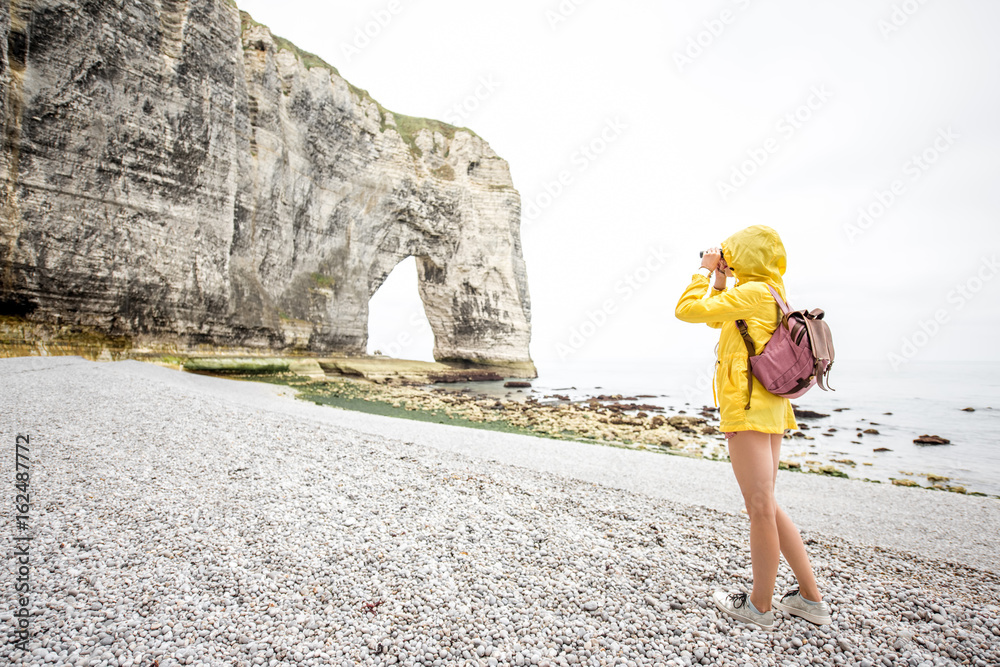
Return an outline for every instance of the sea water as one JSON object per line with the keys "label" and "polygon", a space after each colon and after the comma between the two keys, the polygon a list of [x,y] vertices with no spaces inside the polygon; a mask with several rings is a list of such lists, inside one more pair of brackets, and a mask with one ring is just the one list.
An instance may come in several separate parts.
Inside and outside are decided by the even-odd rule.
{"label": "sea water", "polygon": [[[909,479],[929,487],[928,474],[950,478],[945,484],[1000,497],[1000,363],[907,362],[894,371],[887,362],[836,361],[829,379],[835,391],[826,392],[816,387],[792,402],[799,408],[826,414],[823,418],[798,420],[811,428],[802,431],[815,439],[784,438],[782,460],[831,462],[849,460],[855,464],[832,464],[849,476],[888,483],[893,479]],[[545,403],[543,396],[558,393],[576,401],[601,394],[648,395],[636,402],[661,406],[669,415],[683,411],[696,416],[703,406],[713,406],[712,379],[714,359],[700,359],[686,362],[660,361],[601,361],[537,362],[538,377],[532,380],[532,388],[517,395],[497,383],[486,392],[497,395],[535,396]],[[949,445],[917,445],[912,441],[922,434],[937,435],[951,441]],[[482,392],[486,383],[476,383],[469,388]],[[876,429],[879,434],[863,434],[864,429]]]}

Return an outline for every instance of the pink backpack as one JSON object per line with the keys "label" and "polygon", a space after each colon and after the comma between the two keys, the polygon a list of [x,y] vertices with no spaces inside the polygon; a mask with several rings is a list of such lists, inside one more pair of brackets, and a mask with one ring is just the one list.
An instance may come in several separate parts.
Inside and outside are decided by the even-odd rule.
{"label": "pink backpack", "polygon": [[736,324],[748,349],[747,381],[748,385],[748,401],[745,409],[750,409],[750,394],[752,390],[751,372],[767,391],[780,397],[797,398],[817,384],[824,390],[828,390],[828,380],[824,384],[834,361],[834,349],[830,329],[823,319],[824,311],[820,309],[791,311],[773,287],[767,286],[783,314],[782,318],[760,355],[755,355],[755,345],[749,334],[745,320],[737,320]]}

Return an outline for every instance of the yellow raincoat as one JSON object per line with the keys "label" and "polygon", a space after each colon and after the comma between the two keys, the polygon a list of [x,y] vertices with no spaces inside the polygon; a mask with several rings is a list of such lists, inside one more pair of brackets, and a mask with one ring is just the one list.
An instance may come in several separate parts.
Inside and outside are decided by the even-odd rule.
{"label": "yellow raincoat", "polygon": [[721,291],[712,288],[705,297],[710,280],[701,273],[696,274],[676,305],[675,314],[682,321],[705,324],[721,330],[713,389],[716,404],[720,409],[720,430],[726,432],[750,430],[778,434],[797,427],[790,401],[770,393],[754,377],[750,408],[746,411],[748,351],[735,323],[739,319],[745,319],[756,348],[755,353],[760,354],[780,321],[781,312],[766,286],[770,284],[787,303],[782,277],[786,268],[786,255],[784,247],[776,231],[766,226],[751,226],[734,234],[721,244],[724,258],[738,279],[734,287]]}

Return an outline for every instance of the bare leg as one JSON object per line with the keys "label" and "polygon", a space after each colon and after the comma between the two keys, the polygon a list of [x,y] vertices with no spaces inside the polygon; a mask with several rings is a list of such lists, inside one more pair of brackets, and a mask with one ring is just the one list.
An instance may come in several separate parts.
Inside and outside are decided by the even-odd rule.
{"label": "bare leg", "polygon": [[[817,602],[822,600],[812,568],[799,531],[785,511],[775,503],[776,513],[776,521],[781,551],[796,577],[799,587],[800,595],[808,600]],[[782,434],[770,434],[774,478],[776,481],[782,438]]]}
{"label": "bare leg", "polygon": [[765,612],[770,610],[780,556],[781,545],[776,518],[776,504],[774,496],[775,473],[770,434],[753,431],[740,431],[729,440],[729,451],[732,466],[743,496],[750,519],[750,543],[753,579],[753,588],[749,599],[758,611]]}

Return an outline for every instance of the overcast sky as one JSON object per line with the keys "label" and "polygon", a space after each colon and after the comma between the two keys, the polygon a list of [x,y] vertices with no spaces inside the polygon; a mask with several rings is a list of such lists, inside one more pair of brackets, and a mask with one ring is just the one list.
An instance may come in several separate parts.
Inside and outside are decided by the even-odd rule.
{"label": "overcast sky", "polygon": [[[993,33],[1000,22],[1000,3],[983,0],[848,0],[819,3],[796,0],[647,1],[569,0],[509,0],[499,3],[440,0],[313,1],[236,0],[256,20],[327,61],[393,112],[439,119],[472,128],[508,161],[523,203],[522,236],[532,304],[532,356],[541,369],[563,360],[710,357],[717,333],[673,318],[674,305],[699,264],[698,251],[751,224],[769,224],[782,235],[789,257],[786,284],[793,307],[824,308],[833,331],[839,359],[879,360],[893,368],[914,361],[1000,359],[994,340],[1000,321],[997,251],[1000,246],[1000,42]],[[371,346],[404,358],[431,359],[431,337],[420,309],[413,258],[399,265],[372,301]]]}

